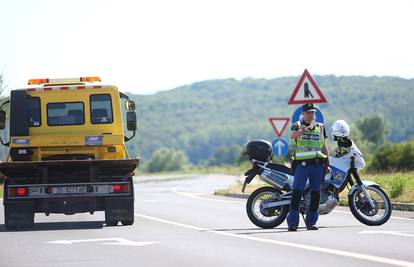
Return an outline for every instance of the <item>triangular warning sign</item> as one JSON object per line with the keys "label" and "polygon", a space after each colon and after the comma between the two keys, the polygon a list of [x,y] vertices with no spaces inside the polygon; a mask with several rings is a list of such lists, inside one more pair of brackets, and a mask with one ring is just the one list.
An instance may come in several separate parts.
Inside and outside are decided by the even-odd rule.
{"label": "triangular warning sign", "polygon": [[273,117],[269,118],[269,122],[270,122],[277,135],[280,137],[282,136],[290,120],[289,118],[271,118]]}
{"label": "triangular warning sign", "polygon": [[300,79],[294,91],[289,100],[288,104],[295,104],[316,103],[326,103],[327,100],[310,74],[306,68]]}

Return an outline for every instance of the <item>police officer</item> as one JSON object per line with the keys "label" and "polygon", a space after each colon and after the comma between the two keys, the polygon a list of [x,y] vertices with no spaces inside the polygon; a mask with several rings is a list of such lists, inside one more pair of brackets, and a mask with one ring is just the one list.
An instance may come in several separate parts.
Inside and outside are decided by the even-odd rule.
{"label": "police officer", "polygon": [[306,104],[302,106],[302,114],[303,118],[292,125],[291,132],[291,137],[295,148],[293,157],[294,171],[294,177],[292,197],[287,220],[289,231],[296,231],[299,223],[299,205],[308,179],[309,179],[311,200],[306,215],[306,224],[307,230],[319,230],[315,225],[318,219],[318,212],[321,187],[325,172],[329,166],[328,157],[328,150],[325,141],[327,137],[324,125],[315,121],[315,113],[316,109],[313,104]]}

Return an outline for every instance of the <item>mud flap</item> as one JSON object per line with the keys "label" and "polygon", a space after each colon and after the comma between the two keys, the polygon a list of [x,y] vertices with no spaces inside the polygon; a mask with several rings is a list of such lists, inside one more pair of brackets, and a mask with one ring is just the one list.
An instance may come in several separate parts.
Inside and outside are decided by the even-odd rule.
{"label": "mud flap", "polygon": [[116,225],[120,221],[124,225],[131,225],[134,220],[134,198],[105,198],[105,221],[108,226],[112,226]]}
{"label": "mud flap", "polygon": [[21,228],[28,228],[33,227],[34,223],[34,203],[31,201],[21,201],[17,202],[10,202],[4,205],[5,224],[6,228],[10,229]]}

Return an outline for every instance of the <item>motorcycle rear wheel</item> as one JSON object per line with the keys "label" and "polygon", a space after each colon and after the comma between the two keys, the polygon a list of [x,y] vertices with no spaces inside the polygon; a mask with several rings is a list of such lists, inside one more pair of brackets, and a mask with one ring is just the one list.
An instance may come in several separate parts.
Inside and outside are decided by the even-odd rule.
{"label": "motorcycle rear wheel", "polygon": [[288,205],[274,208],[272,209],[263,209],[261,206],[262,202],[271,201],[278,197],[282,192],[276,188],[272,187],[263,187],[254,191],[249,197],[246,204],[246,208],[247,214],[252,223],[259,227],[266,229],[274,228],[278,226],[283,223],[287,216],[289,207]]}

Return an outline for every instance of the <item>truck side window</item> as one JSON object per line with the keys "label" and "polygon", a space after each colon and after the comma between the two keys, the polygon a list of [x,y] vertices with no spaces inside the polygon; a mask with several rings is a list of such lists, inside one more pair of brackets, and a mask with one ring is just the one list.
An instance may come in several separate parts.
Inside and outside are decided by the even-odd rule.
{"label": "truck side window", "polygon": [[31,97],[29,98],[28,99],[27,105],[28,109],[28,126],[31,127],[37,127],[41,126],[41,111],[40,98],[38,97]]}
{"label": "truck side window", "polygon": [[111,98],[110,94],[94,94],[90,96],[91,114],[91,123],[94,124],[109,124],[113,122],[113,118],[112,105]]}
{"label": "truck side window", "polygon": [[48,119],[47,117],[48,125],[50,126],[73,125],[81,125],[85,123],[84,108],[84,104],[81,102],[68,102],[64,103],[47,103],[47,113]]}

